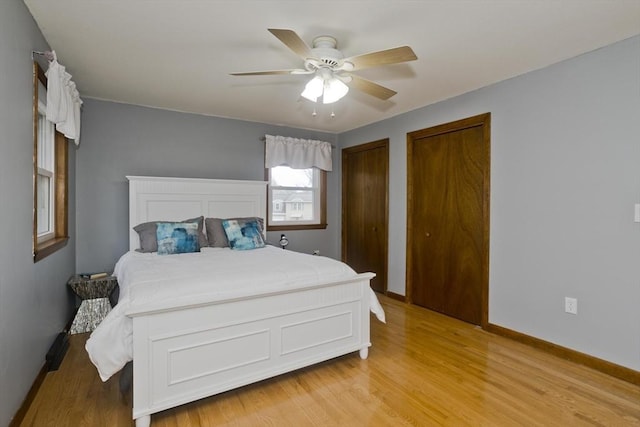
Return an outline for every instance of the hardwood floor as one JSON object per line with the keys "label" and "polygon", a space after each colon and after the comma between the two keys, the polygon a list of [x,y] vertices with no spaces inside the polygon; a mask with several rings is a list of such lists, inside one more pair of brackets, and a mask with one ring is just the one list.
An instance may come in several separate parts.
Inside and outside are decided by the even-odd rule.
{"label": "hardwood floor", "polygon": [[[640,425],[640,387],[556,357],[500,336],[493,335],[469,324],[385,297],[379,297],[388,317],[386,326],[372,318],[372,346],[367,360],[361,360],[356,353],[298,371],[152,415],[152,427],[203,426],[329,426],[333,425],[374,426],[519,426],[625,426]],[[73,335],[68,353],[59,370],[48,374],[25,417],[21,426],[131,426],[131,396],[120,396],[117,377],[102,384],[84,349],[85,335]]]}

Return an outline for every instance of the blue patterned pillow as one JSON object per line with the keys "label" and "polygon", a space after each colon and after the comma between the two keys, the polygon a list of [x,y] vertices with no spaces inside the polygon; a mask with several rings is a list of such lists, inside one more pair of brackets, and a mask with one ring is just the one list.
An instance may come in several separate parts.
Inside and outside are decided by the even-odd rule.
{"label": "blue patterned pillow", "polygon": [[231,249],[240,250],[249,250],[264,247],[265,245],[261,229],[257,221],[253,220],[252,221],[240,222],[237,220],[229,219],[231,220],[222,220],[222,224],[228,239]]}
{"label": "blue patterned pillow", "polygon": [[198,240],[198,223],[194,222],[188,223],[158,222],[156,234],[158,247],[157,255],[165,255],[185,253],[195,252],[199,252],[200,248]]}

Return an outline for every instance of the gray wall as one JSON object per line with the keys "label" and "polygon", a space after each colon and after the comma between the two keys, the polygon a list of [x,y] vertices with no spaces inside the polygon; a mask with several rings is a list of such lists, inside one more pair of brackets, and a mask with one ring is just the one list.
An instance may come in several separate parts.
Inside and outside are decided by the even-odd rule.
{"label": "gray wall", "polygon": [[[111,271],[118,258],[128,250],[128,188],[127,175],[167,176],[259,180],[264,180],[264,143],[259,139],[267,133],[324,140],[335,144],[336,135],[229,119],[182,113],[96,100],[86,99],[83,108],[82,139],[81,146],[77,153],[77,232],[78,240],[77,263],[79,271]],[[336,238],[336,225],[340,221],[339,212],[336,208],[340,194],[338,172],[328,173],[328,230],[320,230],[287,232],[292,250],[307,252],[320,249],[322,254],[339,257],[339,243]],[[279,241],[279,233],[271,232],[266,236],[271,243]],[[334,163],[340,162],[334,153]]]}
{"label": "gray wall", "polygon": [[[340,146],[346,147],[390,137],[390,234],[398,237],[389,241],[389,290],[405,295],[406,216],[406,133],[486,112],[492,112],[491,151],[491,209],[489,318],[490,322],[640,371],[640,224],[633,222],[633,205],[640,202],[640,140],[638,134],[640,115],[640,37],[635,37],[588,54],[384,121],[339,135]],[[578,315],[564,314],[564,296],[578,298]]]}
{"label": "gray wall", "polygon": [[74,178],[75,150],[70,147],[70,185],[69,224],[71,240],[65,248],[35,264],[32,260],[32,217],[33,201],[32,178],[33,169],[32,96],[32,72],[31,51],[48,49],[47,45],[22,0],[1,0],[0,5],[0,128],[3,134],[0,149],[0,221],[3,225],[3,238],[0,244],[0,426],[7,425],[21,404],[44,362],[46,353],[58,332],[62,331],[72,314],[73,298],[66,286],[66,281],[75,270],[75,225]]}

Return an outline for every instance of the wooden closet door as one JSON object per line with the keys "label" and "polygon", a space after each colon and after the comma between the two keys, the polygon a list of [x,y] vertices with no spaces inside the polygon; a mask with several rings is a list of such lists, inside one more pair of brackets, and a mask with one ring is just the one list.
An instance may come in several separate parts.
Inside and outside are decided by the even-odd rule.
{"label": "wooden closet door", "polygon": [[486,301],[488,278],[488,182],[489,177],[488,134],[488,115],[411,133],[408,139],[408,197],[407,276],[410,301],[416,304],[474,324],[483,324],[486,319]]}
{"label": "wooden closet door", "polygon": [[343,149],[342,156],[342,260],[358,272],[373,272],[377,275],[371,282],[372,290],[383,293],[387,290],[388,224],[388,139]]}

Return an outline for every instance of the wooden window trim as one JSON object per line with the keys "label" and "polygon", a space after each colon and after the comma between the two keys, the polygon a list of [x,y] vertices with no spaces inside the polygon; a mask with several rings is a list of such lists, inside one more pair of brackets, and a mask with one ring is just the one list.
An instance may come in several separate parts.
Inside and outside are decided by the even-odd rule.
{"label": "wooden window trim", "polygon": [[33,201],[33,231],[32,235],[33,253],[33,260],[36,262],[54,253],[66,245],[69,239],[68,232],[68,140],[60,132],[55,131],[54,150],[54,160],[55,186],[54,220],[55,228],[54,237],[39,243],[37,237],[37,193],[38,149],[38,85],[41,81],[46,88],[47,80],[43,70],[34,60],[33,85]]}
{"label": "wooden window trim", "polygon": [[[304,224],[296,225],[298,224],[284,225],[274,225],[270,223],[270,216],[267,211],[267,231],[281,231],[302,230],[325,229],[327,228],[326,212],[327,186],[327,172],[323,170],[320,170],[320,186],[321,184],[320,193],[320,222],[317,224]],[[271,200],[271,191],[269,185],[267,188],[267,200],[268,206],[270,206]],[[269,169],[265,167],[265,180],[270,183]]]}

